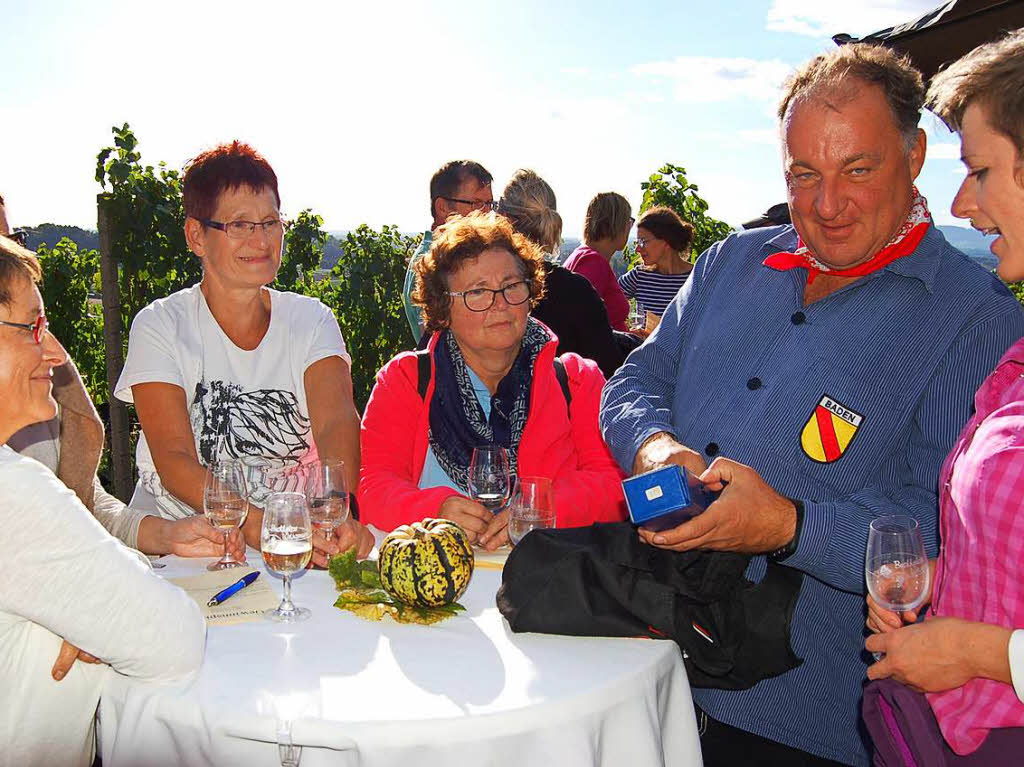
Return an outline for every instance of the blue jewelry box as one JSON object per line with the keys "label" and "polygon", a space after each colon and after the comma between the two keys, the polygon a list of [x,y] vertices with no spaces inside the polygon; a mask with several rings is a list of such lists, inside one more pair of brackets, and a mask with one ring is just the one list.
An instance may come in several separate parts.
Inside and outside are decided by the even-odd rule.
{"label": "blue jewelry box", "polygon": [[686,469],[677,465],[670,465],[628,478],[622,482],[626,501],[631,520],[635,524],[649,530],[659,531],[674,527],[703,512],[718,495],[705,489],[704,485],[689,475]]}

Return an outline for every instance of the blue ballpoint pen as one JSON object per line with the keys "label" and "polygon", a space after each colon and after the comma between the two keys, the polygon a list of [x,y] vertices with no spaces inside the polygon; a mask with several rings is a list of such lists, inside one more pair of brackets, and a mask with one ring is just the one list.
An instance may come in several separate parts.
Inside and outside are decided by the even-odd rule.
{"label": "blue ballpoint pen", "polygon": [[236,582],[214,595],[207,603],[208,606],[217,606],[242,589],[252,584],[259,577],[259,571],[254,571],[249,573]]}

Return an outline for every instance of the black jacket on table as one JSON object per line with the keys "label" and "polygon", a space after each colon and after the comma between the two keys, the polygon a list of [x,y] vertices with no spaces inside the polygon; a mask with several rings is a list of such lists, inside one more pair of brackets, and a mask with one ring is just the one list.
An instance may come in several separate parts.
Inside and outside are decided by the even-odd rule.
{"label": "black jacket on table", "polygon": [[770,564],[763,582],[755,584],[743,577],[749,556],[728,553],[693,551],[680,553],[660,549],[641,542],[633,525],[627,522],[576,528],[532,531],[512,550],[504,568],[496,603],[514,631],[587,636],[641,636],[672,639],[680,646],[691,686],[743,690],[768,677],[776,676],[802,664],[789,647],[789,626],[803,574],[791,568]]}

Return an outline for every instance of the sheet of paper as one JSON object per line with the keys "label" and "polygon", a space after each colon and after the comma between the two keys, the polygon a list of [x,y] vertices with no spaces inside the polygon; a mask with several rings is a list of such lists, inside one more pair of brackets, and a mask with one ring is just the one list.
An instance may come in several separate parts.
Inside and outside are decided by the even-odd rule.
{"label": "sheet of paper", "polygon": [[474,547],[475,567],[484,569],[503,570],[504,565],[511,550],[510,546],[504,546],[493,552],[478,547]]}
{"label": "sheet of paper", "polygon": [[277,606],[279,599],[272,589],[264,573],[253,583],[233,595],[223,603],[212,607],[206,603],[217,593],[234,583],[253,570],[253,568],[235,568],[228,570],[208,572],[197,576],[169,579],[189,594],[199,605],[209,626],[229,625],[261,619],[264,612]]}

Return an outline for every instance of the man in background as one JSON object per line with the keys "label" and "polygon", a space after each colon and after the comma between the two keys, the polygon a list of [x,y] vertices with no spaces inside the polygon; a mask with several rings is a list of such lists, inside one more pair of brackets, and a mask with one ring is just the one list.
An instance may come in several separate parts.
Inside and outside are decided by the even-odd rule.
{"label": "man in background", "polygon": [[403,287],[403,302],[414,340],[419,343],[423,330],[419,308],[412,303],[411,294],[415,281],[414,264],[429,250],[432,240],[432,231],[444,223],[451,215],[465,215],[475,210],[487,211],[496,209],[491,186],[493,177],[481,164],[470,160],[455,160],[445,164],[432,176],[430,183],[430,205],[432,220],[431,228],[425,231],[420,245],[409,261]]}

